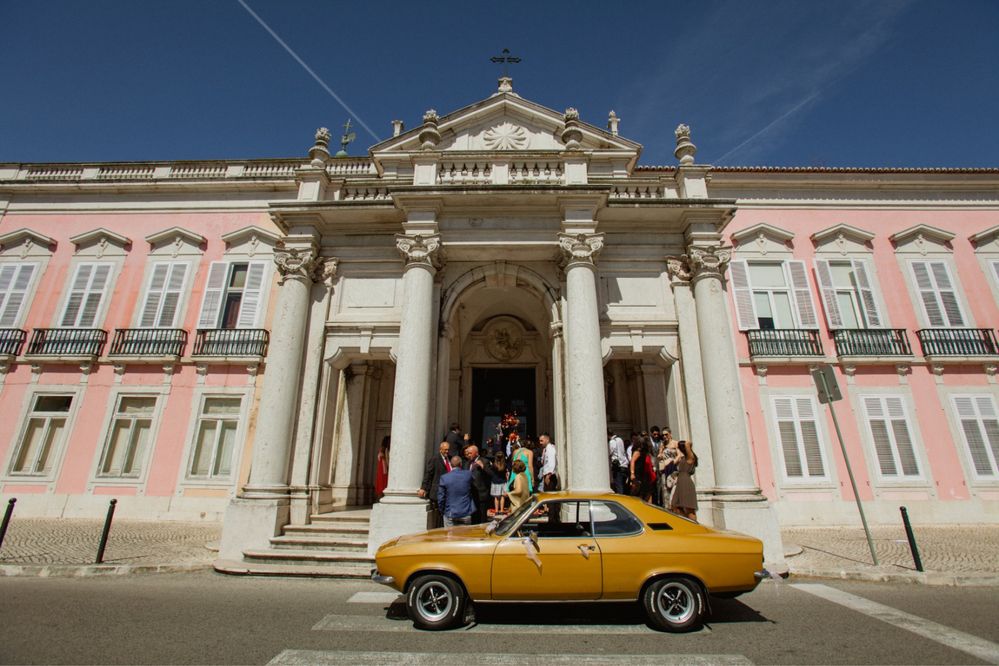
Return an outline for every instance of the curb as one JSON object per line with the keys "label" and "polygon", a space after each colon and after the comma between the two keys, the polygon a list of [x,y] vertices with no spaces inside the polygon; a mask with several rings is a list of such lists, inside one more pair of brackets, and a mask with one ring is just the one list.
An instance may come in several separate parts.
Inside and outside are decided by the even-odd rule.
{"label": "curb", "polygon": [[829,579],[869,582],[900,583],[919,584],[934,586],[950,586],[954,587],[975,586],[999,587],[999,574],[958,574],[933,571],[921,572],[907,572],[872,569],[871,570],[799,568],[791,566],[791,578],[806,578]]}
{"label": "curb", "polygon": [[191,564],[129,565],[60,565],[56,564],[46,565],[33,565],[29,564],[21,565],[10,564],[0,565],[0,578],[11,577],[75,578],[88,577],[104,577],[145,574],[182,573],[213,570],[211,563],[197,563]]}

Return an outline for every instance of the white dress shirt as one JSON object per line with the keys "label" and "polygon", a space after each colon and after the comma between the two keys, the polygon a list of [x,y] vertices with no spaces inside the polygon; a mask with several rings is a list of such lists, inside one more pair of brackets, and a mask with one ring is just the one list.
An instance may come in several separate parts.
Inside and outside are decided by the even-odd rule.
{"label": "white dress shirt", "polygon": [[627,468],[630,463],[626,455],[623,440],[619,437],[615,435],[609,442],[611,458],[617,460],[622,467]]}
{"label": "white dress shirt", "polygon": [[556,470],[556,446],[550,441],[545,447],[542,456],[542,466],[540,472],[542,479],[545,475],[554,473]]}

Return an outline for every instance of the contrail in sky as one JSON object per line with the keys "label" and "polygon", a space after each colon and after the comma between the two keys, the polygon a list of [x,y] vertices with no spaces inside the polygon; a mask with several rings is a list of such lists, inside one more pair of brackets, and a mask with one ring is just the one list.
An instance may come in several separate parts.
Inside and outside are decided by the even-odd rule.
{"label": "contrail in sky", "polygon": [[818,90],[807,97],[764,127],[717,159],[712,161],[716,163],[721,163],[728,157],[757,138],[788,117],[796,112],[820,94],[822,90]]}
{"label": "contrail in sky", "polygon": [[274,38],[322,87],[331,96],[378,142],[380,139],[362,119],[316,74],[288,44],[284,42],[278,34],[257,14],[250,8],[244,0],[238,0],[236,1]]}

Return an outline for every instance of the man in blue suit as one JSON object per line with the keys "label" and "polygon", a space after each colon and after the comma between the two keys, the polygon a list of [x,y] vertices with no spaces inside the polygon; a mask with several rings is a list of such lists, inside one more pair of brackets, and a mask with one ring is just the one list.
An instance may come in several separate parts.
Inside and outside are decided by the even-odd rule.
{"label": "man in blue suit", "polygon": [[475,512],[475,504],[473,498],[473,481],[472,472],[461,468],[462,460],[460,456],[454,456],[450,461],[452,470],[441,476],[438,488],[438,506],[443,516],[444,527],[448,528],[458,524],[471,524],[472,516]]}

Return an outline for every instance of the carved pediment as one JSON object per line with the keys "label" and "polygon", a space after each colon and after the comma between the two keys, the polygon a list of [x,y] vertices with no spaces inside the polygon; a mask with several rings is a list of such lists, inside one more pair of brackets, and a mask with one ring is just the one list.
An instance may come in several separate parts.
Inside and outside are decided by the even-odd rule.
{"label": "carved pediment", "polygon": [[845,256],[851,254],[863,252],[871,252],[870,242],[876,237],[874,233],[846,224],[838,224],[819,231],[810,236],[818,252],[837,253]]}
{"label": "carved pediment", "polygon": [[898,253],[911,253],[923,255],[934,253],[949,253],[953,250],[949,242],[956,236],[952,232],[925,224],[920,224],[895,233],[889,237],[894,244]]}
{"label": "carved pediment", "polygon": [[737,251],[741,254],[748,253],[756,253],[761,255],[774,254],[787,254],[791,252],[790,242],[794,237],[794,233],[766,223],[759,223],[733,233],[731,237],[736,246]]}
{"label": "carved pediment", "polygon": [[69,239],[76,247],[76,255],[90,256],[100,259],[107,255],[114,256],[124,256],[131,243],[131,239],[104,228],[99,228],[73,236]]}

